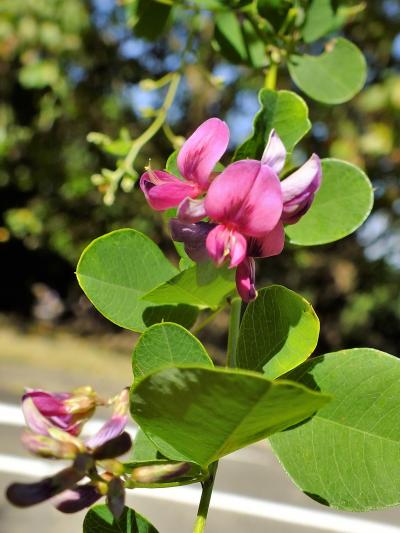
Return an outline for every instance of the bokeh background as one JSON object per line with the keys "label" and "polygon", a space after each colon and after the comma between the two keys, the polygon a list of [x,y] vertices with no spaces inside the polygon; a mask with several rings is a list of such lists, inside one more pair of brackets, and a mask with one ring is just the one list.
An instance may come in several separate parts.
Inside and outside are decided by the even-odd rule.
{"label": "bokeh background", "polygon": [[[0,315],[1,401],[16,403],[24,385],[59,390],[90,383],[105,395],[121,390],[130,371],[130,354],[136,335],[113,326],[95,311],[77,286],[74,270],[81,251],[94,238],[115,228],[132,227],[149,234],[175,262],[174,251],[158,214],[151,212],[139,191],[126,176],[111,206],[104,203],[104,187],[95,178],[102,168],[114,169],[118,158],[125,153],[128,138],[134,139],[147,127],[149,110],[162,104],[163,91],[145,91],[138,83],[144,78],[158,78],[179,66],[179,58],[187,38],[187,15],[182,14],[158,41],[147,41],[133,22],[129,0],[123,5],[111,0],[0,0],[0,262],[1,270]],[[330,108],[307,99],[314,128],[293,155],[300,164],[313,150],[322,157],[337,157],[356,163],[368,173],[376,190],[373,214],[357,233],[337,243],[321,247],[297,249],[288,245],[281,256],[260,262],[258,269],[258,287],[274,281],[297,291],[312,302],[321,320],[321,335],[317,353],[365,345],[398,355],[400,323],[400,1],[395,0],[369,0],[362,11],[344,28],[344,34],[361,48],[368,61],[368,79],[365,89],[349,103]],[[212,17],[204,13],[189,54],[184,77],[168,118],[174,133],[187,136],[207,117],[216,115],[226,120],[232,130],[231,151],[248,136],[257,107],[257,91],[263,82],[263,73],[227,63],[210,45]],[[155,168],[162,168],[173,148],[162,131],[148,143],[134,164],[139,175],[150,157]],[[202,339],[218,362],[221,358],[226,340],[226,316],[220,315],[214,325],[202,331]],[[5,533],[23,531],[27,516],[1,507],[0,514]],[[86,138],[93,130],[118,140],[108,153]],[[2,438],[2,452],[14,453],[17,434]],[[296,90],[282,68],[278,80],[278,87]],[[61,524],[51,515],[44,515],[50,524]],[[321,49],[321,43],[312,44],[316,52]]]}

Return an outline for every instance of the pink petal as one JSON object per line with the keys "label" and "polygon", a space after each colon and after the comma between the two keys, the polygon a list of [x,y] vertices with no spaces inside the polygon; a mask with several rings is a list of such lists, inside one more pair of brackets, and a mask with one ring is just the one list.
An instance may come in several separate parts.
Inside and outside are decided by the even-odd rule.
{"label": "pink petal", "polygon": [[31,430],[35,433],[42,435],[48,435],[48,429],[54,427],[48,418],[44,417],[37,408],[33,400],[30,396],[24,395],[22,403],[22,409],[23,413],[26,423]]}
{"label": "pink petal", "polygon": [[218,225],[207,235],[206,245],[209,256],[220,266],[229,255],[230,259],[230,263],[229,267],[233,268],[243,261],[246,255],[247,245],[245,237],[238,232],[222,225]]}
{"label": "pink petal", "polygon": [[253,257],[246,257],[238,266],[236,272],[236,284],[237,290],[239,294],[243,301],[248,302],[254,300],[257,296],[257,292],[255,286],[255,263]]}
{"label": "pink petal", "polygon": [[153,209],[162,211],[177,206],[188,196],[197,196],[198,192],[194,185],[180,180],[174,176],[164,171],[158,171],[152,170],[141,175],[140,186],[148,202]]}
{"label": "pink petal", "polygon": [[178,155],[177,161],[177,165],[180,172],[186,179],[197,183],[203,191],[207,190],[209,183],[209,177],[215,166],[226,150],[229,142],[229,130],[227,124],[217,118],[211,118],[198,127],[183,145]]}
{"label": "pink petal", "polygon": [[280,182],[275,172],[269,167],[255,160],[237,161],[230,165],[216,178],[210,186],[205,202],[206,212],[211,219],[224,225],[235,228],[239,232],[248,236],[261,236],[275,227],[282,213],[282,195]]}
{"label": "pink petal", "polygon": [[183,222],[189,223],[193,223],[201,221],[206,215],[204,203],[204,199],[194,199],[186,197],[180,204],[177,211],[178,219]]}
{"label": "pink petal", "polygon": [[322,172],[320,158],[314,153],[308,161],[297,170],[281,182],[284,206],[283,207],[282,221],[286,224],[292,224],[298,221],[307,211],[311,205],[316,192],[320,187],[322,176]]}
{"label": "pink petal", "polygon": [[254,238],[250,239],[248,247],[249,247],[249,254],[253,257],[269,257],[279,255],[282,251],[284,247],[285,236],[283,223],[278,221],[278,224],[269,232],[260,238]]}
{"label": "pink petal", "polygon": [[272,129],[269,136],[269,139],[261,159],[261,163],[268,166],[274,170],[277,175],[283,169],[285,162],[287,153],[284,145],[280,138],[274,129]]}

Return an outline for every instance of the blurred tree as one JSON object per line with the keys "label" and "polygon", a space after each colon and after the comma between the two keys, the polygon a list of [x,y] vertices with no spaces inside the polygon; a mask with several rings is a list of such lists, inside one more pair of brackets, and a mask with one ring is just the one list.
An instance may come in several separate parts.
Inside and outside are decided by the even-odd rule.
{"label": "blurred tree", "polygon": [[[134,175],[124,175],[112,206],[102,203],[108,186],[100,174],[102,168],[114,169],[135,138],[147,128],[154,109],[161,105],[164,89],[149,91],[138,83],[145,78],[157,79],[181,66],[182,50],[186,49],[184,76],[168,116],[174,132],[167,127],[148,143],[133,165],[139,175],[149,157],[161,168],[172,150],[170,141],[179,144],[175,131],[186,135],[206,117],[214,114],[226,119],[232,129],[232,149],[250,133],[252,117],[258,108],[256,90],[263,76],[256,48],[232,53],[222,32],[213,35],[214,24],[223,29],[220,19],[215,21],[208,12],[195,9],[189,13],[178,1],[172,18],[169,5],[150,2],[159,15],[149,35],[141,21],[148,15],[145,2],[126,0],[120,5],[113,1],[57,0],[3,0],[0,10],[0,249],[0,260],[7,266],[5,308],[31,309],[28,293],[33,282],[42,281],[66,295],[73,282],[73,266],[85,244],[97,235],[118,227],[135,227],[158,239],[165,248],[171,245],[162,237],[162,222],[147,207],[138,189],[132,189]],[[293,248],[280,257],[264,261],[260,275],[269,281],[280,282],[312,299],[323,324],[320,347],[324,351],[364,344],[396,354],[400,315],[399,279],[400,259],[399,129],[400,123],[400,2],[374,0],[363,5],[349,1],[345,7],[353,11],[344,33],[366,52],[370,71],[366,90],[344,106],[328,107],[308,100],[314,128],[300,149],[293,154],[296,163],[312,150],[323,156],[342,157],[364,167],[376,186],[376,206],[373,215],[357,235],[335,245],[299,251]],[[294,88],[283,69],[278,74],[278,88]],[[39,263],[30,271],[16,272],[26,260]],[[317,52],[322,49],[323,40],[318,39],[310,45]],[[101,133],[90,137],[99,147],[86,143],[86,137],[92,131]],[[11,286],[24,287],[16,299]],[[331,35],[339,34],[334,23]]]}

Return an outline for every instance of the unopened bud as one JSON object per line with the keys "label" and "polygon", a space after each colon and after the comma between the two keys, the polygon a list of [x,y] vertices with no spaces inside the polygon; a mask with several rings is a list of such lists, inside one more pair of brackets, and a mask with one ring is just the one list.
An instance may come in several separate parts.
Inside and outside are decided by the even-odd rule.
{"label": "unopened bud", "polygon": [[132,481],[139,483],[149,484],[154,483],[166,482],[174,480],[174,479],[182,476],[189,472],[191,468],[191,463],[180,462],[178,463],[171,463],[160,465],[152,465],[139,467],[132,470],[131,477]]}

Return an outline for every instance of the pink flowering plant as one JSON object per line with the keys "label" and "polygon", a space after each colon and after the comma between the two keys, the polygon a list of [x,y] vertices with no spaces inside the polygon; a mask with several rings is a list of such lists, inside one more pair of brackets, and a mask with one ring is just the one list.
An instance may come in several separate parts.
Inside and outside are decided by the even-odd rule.
{"label": "pink flowering plant", "polygon": [[[65,514],[88,508],[104,496],[106,502],[87,511],[83,532],[156,532],[150,522],[125,505],[126,490],[200,483],[202,489],[193,533],[203,533],[219,459],[257,441],[269,440],[273,451],[298,488],[321,503],[341,510],[364,511],[400,504],[399,463],[400,427],[397,421],[400,393],[400,363],[395,357],[370,348],[355,348],[328,354],[316,354],[320,326],[315,310],[307,300],[287,287],[257,281],[257,269],[290,246],[318,246],[339,240],[353,232],[364,222],[372,207],[373,193],[370,181],[361,169],[345,161],[304,153],[300,162],[296,146],[311,128],[306,101],[293,91],[276,89],[278,69],[286,66],[294,82],[308,97],[331,105],[347,101],[361,89],[366,78],[365,61],[356,46],[340,36],[318,57],[303,52],[310,39],[304,18],[319,7],[323,2],[254,2],[243,0],[192,1],[196,15],[210,17],[203,7],[215,11],[214,47],[228,59],[240,53],[240,62],[266,75],[259,93],[260,109],[254,119],[253,133],[231,154],[229,125],[220,117],[207,117],[184,142],[168,130],[167,116],[185,71],[186,49],[180,70],[144,84],[150,89],[166,88],[165,101],[146,131],[134,141],[115,171],[98,176],[108,204],[113,202],[120,183],[137,182],[150,209],[158,213],[172,244],[167,257],[151,238],[133,228],[120,229],[96,238],[83,252],[76,269],[79,285],[97,310],[116,325],[140,334],[133,350],[131,383],[113,398],[104,399],[88,386],[66,393],[27,389],[21,401],[28,429],[22,435],[22,443],[33,455],[71,462],[54,475],[32,483],[13,483],[6,492],[10,502],[22,508],[48,500]],[[220,313],[230,313],[225,367],[217,367],[197,336]],[[152,161],[139,173],[132,167],[141,148],[164,126],[174,148],[164,168],[153,168]],[[151,0],[155,14],[171,16],[190,8],[184,3]],[[90,419],[98,408],[108,408],[112,414],[102,427],[93,429]],[[238,30],[246,42],[246,54],[235,40]],[[251,46],[260,41],[261,59]],[[231,33],[222,25],[230,23],[236,31]]]}

